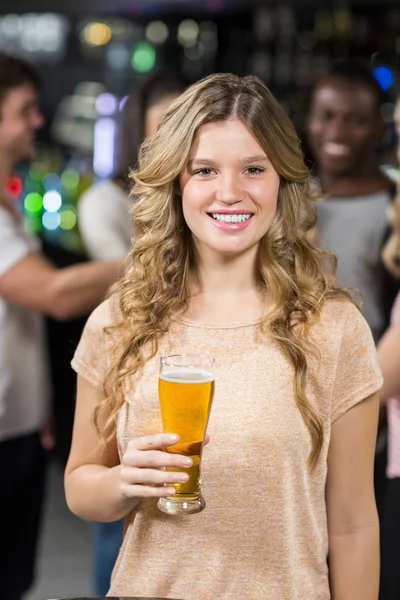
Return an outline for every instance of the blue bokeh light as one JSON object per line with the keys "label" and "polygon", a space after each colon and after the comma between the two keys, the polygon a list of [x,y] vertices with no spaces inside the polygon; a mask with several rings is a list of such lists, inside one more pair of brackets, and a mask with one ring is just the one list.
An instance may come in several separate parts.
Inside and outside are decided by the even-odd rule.
{"label": "blue bokeh light", "polygon": [[382,90],[386,91],[392,86],[394,81],[394,77],[393,73],[389,67],[385,66],[380,66],[373,69],[373,75],[375,79],[376,79]]}
{"label": "blue bokeh light", "polygon": [[52,231],[56,230],[60,226],[61,218],[59,213],[55,213],[45,212],[42,217],[42,221],[43,227],[47,230]]}

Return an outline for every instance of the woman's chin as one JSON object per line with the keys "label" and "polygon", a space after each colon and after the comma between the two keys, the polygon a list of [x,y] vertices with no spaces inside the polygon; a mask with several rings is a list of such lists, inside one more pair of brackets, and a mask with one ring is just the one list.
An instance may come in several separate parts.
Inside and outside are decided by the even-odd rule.
{"label": "woman's chin", "polygon": [[217,244],[209,247],[215,254],[225,258],[235,258],[236,256],[240,256],[251,250],[251,246],[247,244]]}

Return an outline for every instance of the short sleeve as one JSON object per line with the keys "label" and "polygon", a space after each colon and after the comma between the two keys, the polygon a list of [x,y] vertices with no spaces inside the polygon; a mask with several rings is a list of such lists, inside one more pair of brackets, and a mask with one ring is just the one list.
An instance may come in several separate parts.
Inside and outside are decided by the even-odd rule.
{"label": "short sleeve", "polygon": [[92,260],[116,260],[125,258],[129,250],[131,241],[130,222],[128,203],[122,192],[114,189],[109,185],[98,184],[86,191],[81,198],[78,206],[80,230],[86,250]]}
{"label": "short sleeve", "polygon": [[103,329],[111,323],[110,314],[110,301],[106,300],[95,309],[88,319],[85,326],[80,340],[72,360],[71,365],[74,370],[96,387],[101,387],[103,383],[108,367],[107,354],[107,344],[106,335]]}
{"label": "short sleeve", "polygon": [[333,386],[331,420],[333,422],[354,406],[380,389],[383,383],[383,378],[379,367],[376,350],[371,331],[366,321],[355,305],[351,303],[348,308],[344,323],[342,337]]}
{"label": "short sleeve", "polygon": [[5,210],[0,208],[0,276],[4,274],[26,256],[30,253],[31,249],[28,239],[10,214]]}

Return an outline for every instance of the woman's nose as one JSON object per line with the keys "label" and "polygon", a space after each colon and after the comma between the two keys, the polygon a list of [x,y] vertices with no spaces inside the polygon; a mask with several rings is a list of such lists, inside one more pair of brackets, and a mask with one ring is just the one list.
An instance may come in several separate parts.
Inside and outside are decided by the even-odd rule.
{"label": "woman's nose", "polygon": [[244,196],[243,190],[237,177],[230,175],[219,178],[218,187],[216,191],[216,199],[221,202],[230,205],[235,204],[242,201]]}

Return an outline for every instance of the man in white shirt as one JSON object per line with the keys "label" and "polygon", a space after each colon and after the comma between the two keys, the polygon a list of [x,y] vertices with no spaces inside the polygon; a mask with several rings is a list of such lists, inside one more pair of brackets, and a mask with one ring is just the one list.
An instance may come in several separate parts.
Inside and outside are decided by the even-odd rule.
{"label": "man in white shirt", "polygon": [[45,470],[45,450],[43,446],[43,431],[50,417],[49,410],[50,389],[44,331],[43,314],[61,320],[88,314],[103,298],[108,288],[118,276],[119,263],[113,261],[93,263],[58,269],[40,254],[39,241],[26,235],[20,216],[5,194],[5,184],[17,163],[30,158],[34,151],[35,132],[44,122],[38,106],[39,81],[35,70],[23,61],[0,53],[0,470],[1,474],[0,495],[1,538],[0,551],[0,597],[9,600],[20,600],[31,584],[34,576],[35,554],[42,506]]}

